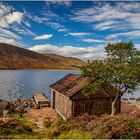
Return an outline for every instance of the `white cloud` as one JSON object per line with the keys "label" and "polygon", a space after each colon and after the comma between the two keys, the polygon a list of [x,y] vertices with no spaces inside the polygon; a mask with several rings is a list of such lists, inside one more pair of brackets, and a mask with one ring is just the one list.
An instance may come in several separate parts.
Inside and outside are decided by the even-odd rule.
{"label": "white cloud", "polygon": [[11,25],[10,27],[16,32],[21,35],[31,36],[35,37],[36,35],[37,34],[32,31],[25,27],[24,26],[20,27],[16,25]]}
{"label": "white cloud", "polygon": [[65,28],[60,29],[62,28],[58,29],[59,32],[66,32],[69,31]]}
{"label": "white cloud", "polygon": [[5,19],[0,18],[0,27],[6,28],[4,27],[6,27],[7,29],[8,25]]}
{"label": "white cloud", "polygon": [[75,57],[85,60],[89,59],[100,58],[105,56],[104,47],[105,46],[100,46],[94,47],[90,46],[88,47],[84,47],[70,46],[66,46],[60,47],[49,44],[44,44],[42,45],[37,45],[30,48],[28,49],[36,52],[44,53],[55,54],[56,54],[69,57]]}
{"label": "white cloud", "polygon": [[5,5],[1,2],[0,5],[0,15],[4,15],[3,14],[11,11],[12,7]]}
{"label": "white cloud", "polygon": [[45,24],[48,25],[52,28],[54,29],[58,29],[63,28],[63,25],[62,25],[58,23],[53,21],[50,21]]}
{"label": "white cloud", "polygon": [[28,18],[29,18],[34,21],[38,23],[42,23],[48,20],[48,19],[44,17],[40,17],[35,15],[35,16],[30,15],[30,17],[28,14]]}
{"label": "white cloud", "polygon": [[37,16],[39,15],[34,15],[30,13],[28,13],[24,8],[24,14],[27,19],[31,20],[40,24],[44,24],[51,27],[52,28],[56,30],[60,30],[60,32],[62,28],[63,30],[66,29],[61,23],[61,22],[63,19],[63,17],[61,17],[55,13],[50,10],[44,8],[42,11],[41,15]]}
{"label": "white cloud", "polygon": [[90,39],[91,38],[87,39],[82,39],[83,42],[93,43],[96,42],[96,43],[107,42],[104,40]]}
{"label": "white cloud", "polygon": [[65,0],[54,0],[56,1],[52,0],[48,0],[50,1],[46,1],[46,3],[49,7],[50,4],[53,4],[55,6],[63,6],[70,7],[72,4],[72,2],[68,0],[63,1]]}
{"label": "white cloud", "polygon": [[26,11],[24,11],[24,13],[27,18],[40,24],[44,24],[51,27],[52,28],[57,30],[61,29],[65,29],[65,27],[57,21],[60,17],[59,16],[55,14],[50,11],[45,11],[42,16],[32,15]]}
{"label": "white cloud", "polygon": [[[2,35],[4,31],[5,36],[8,37],[12,38],[11,35],[11,34],[15,34],[14,37],[17,36],[19,36],[14,33],[10,31],[12,31],[16,32],[18,34],[23,34],[29,36],[29,35],[31,36],[35,36],[36,34],[32,31],[27,28],[28,27],[32,26],[31,25],[27,19],[23,19],[25,16],[25,12],[24,14],[21,12],[17,11],[12,7],[7,4],[1,3],[0,4],[0,28],[1,26],[0,31],[1,29],[0,35]],[[27,15],[30,14],[26,12]],[[9,35],[10,32],[10,37]]]}
{"label": "white cloud", "polygon": [[27,34],[25,35],[30,35],[34,37],[35,36],[37,36],[35,35],[37,34],[32,31],[26,28],[24,28],[24,29]]}
{"label": "white cloud", "polygon": [[[79,22],[80,21],[86,23],[91,23],[103,21],[102,24],[106,25],[114,23],[115,20],[118,19],[122,19],[130,16],[132,14],[129,12],[127,12],[123,10],[123,8],[121,9],[119,6],[119,2],[115,3],[118,5],[112,6],[112,5],[108,3],[102,2],[102,4],[101,2],[99,6],[97,3],[97,5],[90,8],[83,9],[75,12],[74,15],[76,16],[72,17],[71,18],[71,19]],[[124,7],[127,6],[127,3],[124,3]],[[109,21],[111,23],[106,23]],[[111,21],[114,20],[113,22]]]}
{"label": "white cloud", "polygon": [[128,37],[132,39],[133,38],[140,38],[140,30],[135,30],[131,31],[118,33],[115,35],[121,36]]}
{"label": "white cloud", "polygon": [[0,37],[0,43],[3,43],[12,45],[16,46],[21,47],[24,45],[19,42],[11,38]]}
{"label": "white cloud", "polygon": [[106,35],[106,39],[108,39],[108,40],[117,38],[119,36],[116,34],[111,34],[107,36]]}
{"label": "white cloud", "polygon": [[120,30],[124,31],[125,30],[140,30],[140,2],[135,2],[129,1],[131,2],[116,2],[113,4],[112,4],[108,2],[95,2],[97,3],[89,8],[81,9],[77,10],[73,10],[73,14],[70,19],[76,22],[81,22],[87,24],[94,29],[97,30],[101,31],[106,30],[115,31]]}
{"label": "white cloud", "polygon": [[83,36],[90,35],[90,33],[82,32],[70,32],[69,35],[74,36]]}
{"label": "white cloud", "polygon": [[4,29],[0,27],[0,36],[8,37],[16,39],[21,39],[20,36],[6,29]]}
{"label": "white cloud", "polygon": [[29,21],[23,21],[24,25],[28,27],[31,27],[31,25]]}
{"label": "white cloud", "polygon": [[16,23],[20,24],[22,20],[23,16],[23,13],[17,12],[12,12],[14,13],[10,13],[10,14],[6,16],[6,19],[9,24]]}
{"label": "white cloud", "polygon": [[6,20],[5,15],[6,15],[10,12],[12,8],[3,4],[4,3],[0,3],[0,27],[8,27],[8,24]]}
{"label": "white cloud", "polygon": [[97,24],[94,26],[93,27],[93,28],[101,30],[105,30],[115,28],[117,26],[118,22],[116,21],[103,21],[105,22],[101,22]]}
{"label": "white cloud", "polygon": [[50,38],[54,35],[50,34],[43,34],[45,35],[41,35],[34,38],[34,40],[45,40]]}
{"label": "white cloud", "polygon": [[20,36],[13,32],[8,29],[9,28],[9,24],[20,24],[23,17],[23,14],[19,12],[13,12],[14,8],[13,10],[13,7],[6,5],[5,5],[2,3],[0,3],[0,43],[4,43],[13,45],[18,46],[24,46],[22,45],[21,44],[19,40],[22,38]]}
{"label": "white cloud", "polygon": [[23,18],[23,13],[16,11],[14,12],[12,7],[11,7],[7,5],[2,4],[4,3],[0,3],[0,26],[4,28],[8,28],[9,26],[9,24],[14,24],[15,23],[20,24]]}

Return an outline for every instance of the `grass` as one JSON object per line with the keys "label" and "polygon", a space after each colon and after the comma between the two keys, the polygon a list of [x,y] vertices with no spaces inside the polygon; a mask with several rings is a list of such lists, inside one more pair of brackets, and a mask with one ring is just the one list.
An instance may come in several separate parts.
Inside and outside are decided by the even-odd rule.
{"label": "grass", "polygon": [[0,138],[17,138],[15,137],[20,136],[20,138],[22,134],[26,135],[27,139],[28,137],[29,136],[33,134],[32,127],[31,129],[30,125],[25,124],[19,120],[17,119],[13,119],[7,122],[2,122],[0,125],[0,131],[1,129],[0,134]]}
{"label": "grass", "polygon": [[89,132],[87,132],[82,130],[78,130],[74,129],[74,130],[65,131],[60,134],[60,135],[54,138],[63,139],[92,139],[92,134]]}
{"label": "grass", "polygon": [[33,131],[38,128],[37,127],[35,123],[35,119],[30,120],[30,119],[25,116],[21,114],[16,113],[12,114],[12,118],[10,121],[6,122],[0,121],[0,138],[17,138],[36,139],[93,139],[91,138],[98,139],[139,139],[140,137],[140,112],[134,112],[136,113],[127,114],[123,114],[112,116],[112,117],[108,115],[103,115],[100,117],[95,116],[91,116],[87,114],[84,114],[83,116],[76,118],[72,118],[66,121],[64,121],[59,115],[56,120],[53,120],[49,118],[45,118],[44,121],[45,130],[38,132]]}
{"label": "grass", "polygon": [[10,114],[10,119],[7,121],[5,121],[1,120],[0,125],[0,138],[10,139],[13,138],[21,138],[19,139],[24,138],[40,138],[41,136],[40,134],[33,132],[33,129],[36,128],[35,122],[34,124],[30,119],[29,119],[20,113],[14,113]]}

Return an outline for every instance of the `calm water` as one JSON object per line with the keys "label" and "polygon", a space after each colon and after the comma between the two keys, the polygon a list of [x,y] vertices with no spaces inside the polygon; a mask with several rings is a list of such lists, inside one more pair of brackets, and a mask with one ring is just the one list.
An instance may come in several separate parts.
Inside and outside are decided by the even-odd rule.
{"label": "calm water", "polygon": [[[69,73],[73,73],[77,74],[81,72],[75,71],[50,71],[44,70],[46,71],[40,70],[4,70],[0,70],[0,99],[13,100],[11,99],[22,98],[28,98],[32,97],[33,93],[38,92],[44,92],[49,98],[50,100],[50,90],[49,85],[50,85],[61,78],[65,75]],[[137,90],[134,94],[138,97],[140,97],[140,90]]]}
{"label": "calm water", "polygon": [[11,99],[22,98],[28,98],[32,97],[33,93],[38,92],[44,92],[49,98],[50,100],[50,90],[49,85],[50,85],[61,78],[65,75],[69,73],[73,73],[77,74],[80,72],[76,71],[59,71],[35,70],[0,70],[0,99],[13,100]]}

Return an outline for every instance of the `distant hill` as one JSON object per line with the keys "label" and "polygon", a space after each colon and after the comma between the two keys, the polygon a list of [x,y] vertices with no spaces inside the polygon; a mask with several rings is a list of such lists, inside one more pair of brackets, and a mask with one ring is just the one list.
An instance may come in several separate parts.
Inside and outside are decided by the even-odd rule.
{"label": "distant hill", "polygon": [[79,59],[71,57],[65,57],[57,55],[51,54],[42,54],[38,53],[22,48],[7,44],[0,43],[0,69],[52,69],[69,70],[77,69],[75,68],[78,67],[84,64],[84,62]]}

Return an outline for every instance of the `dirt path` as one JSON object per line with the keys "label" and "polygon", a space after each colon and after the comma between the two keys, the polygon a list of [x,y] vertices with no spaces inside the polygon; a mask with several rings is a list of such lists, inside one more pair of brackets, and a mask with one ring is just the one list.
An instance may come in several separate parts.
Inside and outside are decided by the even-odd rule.
{"label": "dirt path", "polygon": [[29,109],[25,115],[29,118],[34,122],[35,122],[35,123],[37,127],[34,131],[36,132],[40,132],[44,130],[45,129],[44,124],[44,119],[46,118],[50,118],[54,120],[56,119],[57,115],[55,111],[50,107],[43,107],[45,108],[37,109]]}
{"label": "dirt path", "polygon": [[35,120],[35,123],[37,127],[38,128],[34,129],[34,132],[41,132],[45,129],[44,122],[43,124],[44,120],[42,118],[38,118],[36,122]]}

